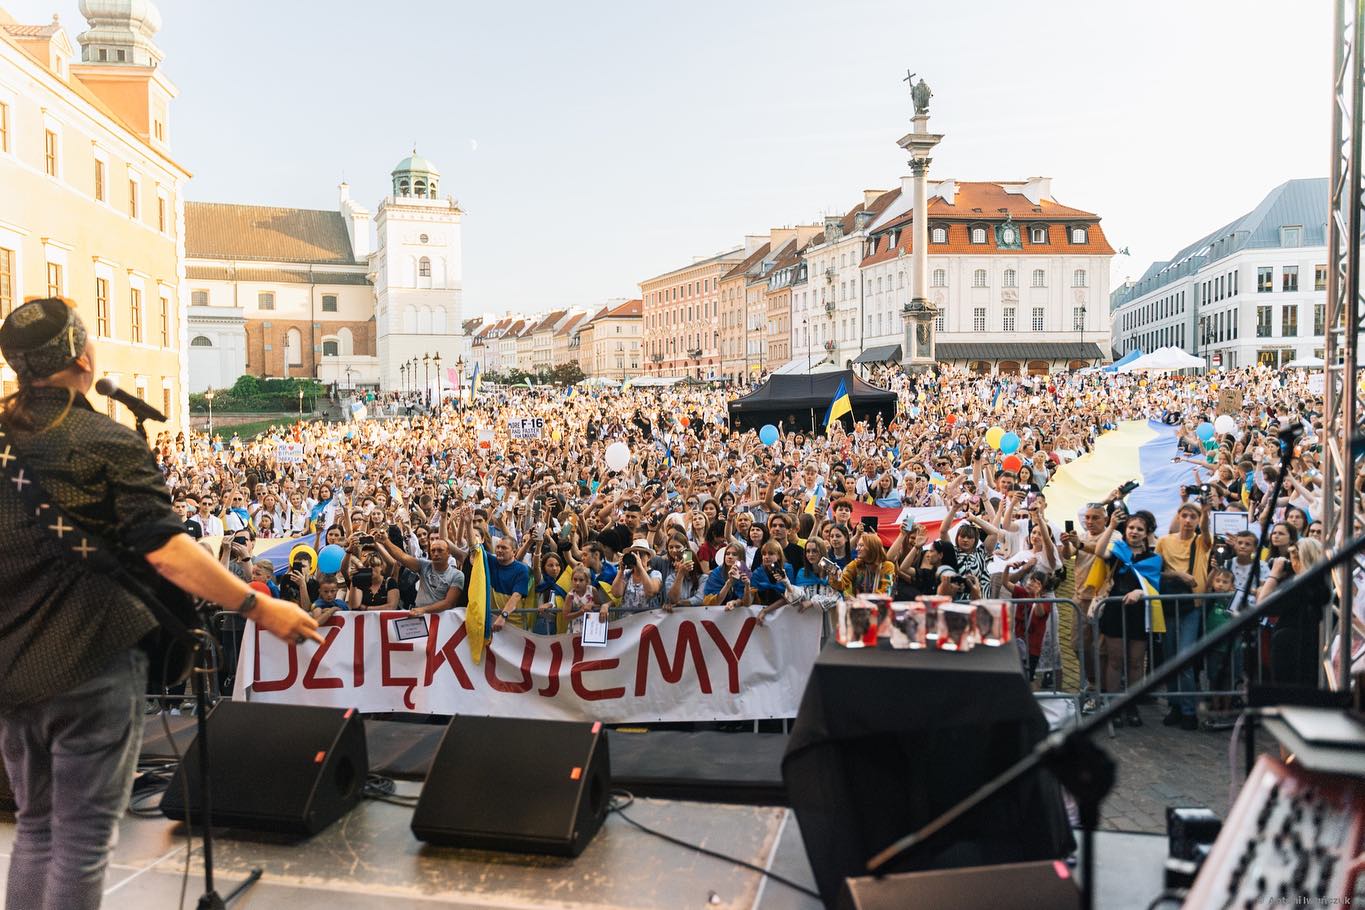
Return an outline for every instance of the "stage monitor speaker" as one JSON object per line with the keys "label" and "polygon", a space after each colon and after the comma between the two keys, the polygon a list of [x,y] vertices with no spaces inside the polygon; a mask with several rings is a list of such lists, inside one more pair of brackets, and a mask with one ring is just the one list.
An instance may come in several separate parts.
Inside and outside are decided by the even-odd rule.
{"label": "stage monitor speaker", "polygon": [[[360,801],[368,770],[367,747],[363,722],[354,710],[221,700],[208,716],[211,781],[212,821],[213,825],[297,835],[314,835],[347,813]],[[167,818],[201,824],[198,741],[196,736],[162,798],[161,809]],[[184,800],[188,788],[188,813]]]}
{"label": "stage monitor speaker", "polygon": [[1080,893],[1069,867],[1061,861],[1034,862],[899,874],[882,877],[850,878],[845,880],[836,910],[901,910],[912,907],[933,908],[937,910],[975,910],[982,907],[1008,907],[1012,910],[1077,910],[1080,905]]}
{"label": "stage monitor speaker", "polygon": [[610,770],[606,733],[600,723],[550,721],[507,718],[454,716],[448,726],[429,771],[410,827],[418,839],[437,845],[575,857],[581,854],[602,824],[607,811]]}

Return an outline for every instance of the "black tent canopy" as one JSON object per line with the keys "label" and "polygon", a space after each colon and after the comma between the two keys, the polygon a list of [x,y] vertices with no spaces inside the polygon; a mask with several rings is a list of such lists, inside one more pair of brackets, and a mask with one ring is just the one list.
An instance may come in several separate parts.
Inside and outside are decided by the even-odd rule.
{"label": "black tent canopy", "polygon": [[[887,424],[895,418],[897,403],[896,393],[876,387],[859,378],[850,370],[809,375],[773,375],[762,385],[747,395],[729,402],[728,406],[731,428],[739,430],[756,430],[767,424],[782,424],[786,431],[822,432],[829,407],[841,381],[845,384],[852,406],[854,420],[875,420],[879,413]],[[847,427],[851,424],[847,414],[842,420]]]}

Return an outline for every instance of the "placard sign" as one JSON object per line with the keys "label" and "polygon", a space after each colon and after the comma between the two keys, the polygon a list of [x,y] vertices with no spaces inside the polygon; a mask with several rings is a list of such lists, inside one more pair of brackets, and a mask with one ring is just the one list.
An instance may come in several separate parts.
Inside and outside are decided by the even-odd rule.
{"label": "placard sign", "polygon": [[509,419],[509,434],[512,439],[524,440],[541,438],[545,422],[543,417],[523,417]]}
{"label": "placard sign", "polygon": [[290,442],[288,443],[278,443],[276,449],[276,460],[281,463],[287,463],[296,464],[304,462],[304,443]]}

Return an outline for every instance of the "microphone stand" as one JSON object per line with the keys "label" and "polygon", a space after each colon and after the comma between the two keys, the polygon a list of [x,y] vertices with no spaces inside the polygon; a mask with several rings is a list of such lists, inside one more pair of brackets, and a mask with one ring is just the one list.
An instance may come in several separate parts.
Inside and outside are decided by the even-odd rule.
{"label": "microphone stand", "polygon": [[[263,876],[263,868],[252,868],[245,879],[224,896],[219,896],[214,885],[211,785],[208,715],[209,706],[208,679],[218,671],[213,657],[214,643],[204,627],[188,628],[173,616],[169,622],[164,621],[168,616],[153,596],[145,596],[141,599],[185,647],[189,647],[192,657],[191,676],[195,702],[198,769],[197,782],[200,798],[205,888],[196,905],[197,910],[223,910]],[[144,416],[137,416],[135,422],[137,430],[147,442]],[[189,801],[186,800],[186,827],[192,826]]]}
{"label": "microphone stand", "polygon": [[[1177,677],[1182,670],[1280,608],[1281,604],[1292,603],[1299,590],[1351,558],[1365,546],[1365,533],[1352,538],[1347,545],[1304,574],[1296,576],[1253,608],[1240,614],[1147,676],[1136,686],[1072,730],[1050,735],[1019,761],[929,823],[893,843],[867,861],[867,871],[874,874],[901,855],[923,843],[961,817],[1039,766],[1048,768],[1076,800],[1082,828],[1081,894],[1083,910],[1094,910],[1094,831],[1098,824],[1100,804],[1115,783],[1115,761],[1091,739],[1092,734],[1148,694]],[[1281,490],[1288,459],[1284,459],[1272,493],[1271,502],[1262,518],[1263,540]],[[1290,448],[1295,432],[1287,428],[1281,435],[1282,454]]]}

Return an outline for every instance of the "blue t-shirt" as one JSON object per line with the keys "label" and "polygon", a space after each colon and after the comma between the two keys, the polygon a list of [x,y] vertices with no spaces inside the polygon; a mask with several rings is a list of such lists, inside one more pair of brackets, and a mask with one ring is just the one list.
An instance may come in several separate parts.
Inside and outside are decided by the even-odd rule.
{"label": "blue t-shirt", "polygon": [[346,601],[339,600],[328,601],[318,597],[313,604],[314,608],[319,608],[323,609],[334,608],[341,611],[348,611],[349,607]]}
{"label": "blue t-shirt", "polygon": [[488,563],[488,574],[490,587],[495,594],[511,595],[517,593],[524,597],[529,595],[531,574],[529,566],[517,559],[504,566],[495,559],[490,559]]}

